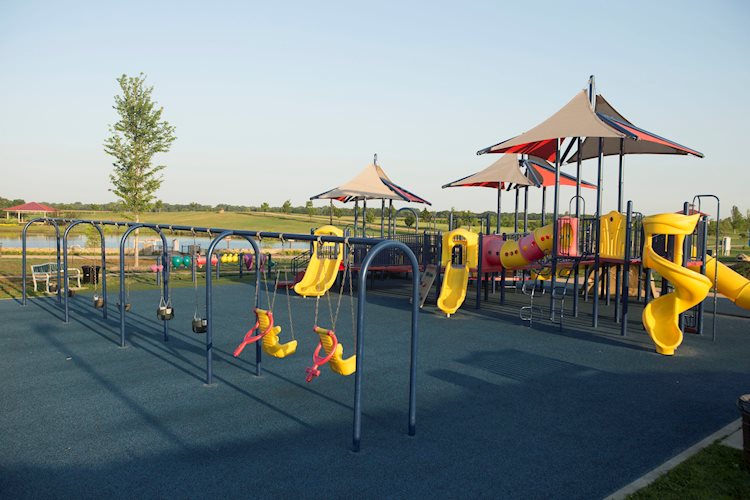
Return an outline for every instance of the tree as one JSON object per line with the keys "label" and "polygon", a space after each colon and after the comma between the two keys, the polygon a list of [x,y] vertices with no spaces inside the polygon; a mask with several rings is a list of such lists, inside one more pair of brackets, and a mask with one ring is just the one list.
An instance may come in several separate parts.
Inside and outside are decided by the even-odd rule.
{"label": "tree", "polygon": [[157,212],[161,212],[163,210],[164,204],[162,200],[156,200],[156,201],[153,206],[153,207]]}
{"label": "tree", "polygon": [[427,208],[424,208],[420,213],[420,219],[427,223],[432,221],[432,217],[433,217],[432,213],[427,210]]}
{"label": "tree", "polygon": [[343,214],[343,210],[339,207],[335,206],[333,207],[333,211],[334,217],[335,217],[339,220],[340,220]]}
{"label": "tree", "polygon": [[[142,73],[135,77],[129,77],[123,74],[117,81],[123,94],[116,95],[114,108],[119,116],[119,121],[109,127],[110,136],[104,141],[104,151],[114,158],[114,172],[109,176],[113,186],[111,190],[122,202],[125,210],[134,214],[137,223],[140,218],[140,214],[150,209],[156,193],[164,180],[160,174],[166,165],[154,165],[153,161],[156,154],[168,152],[176,138],[174,134],[175,128],[162,118],[163,108],[158,108],[152,98],[153,88],[144,86],[146,76]],[[134,242],[135,265],[138,266],[138,242],[137,233]]]}
{"label": "tree", "polygon": [[290,200],[287,200],[283,203],[282,208],[282,212],[286,214],[289,214],[291,211],[292,206]]}
{"label": "tree", "polygon": [[411,228],[414,224],[416,220],[414,216],[411,212],[407,212],[407,213],[404,218],[404,224],[408,227],[406,228]]}
{"label": "tree", "polygon": [[731,223],[734,231],[738,231],[742,229],[745,223],[745,219],[737,206],[732,206],[731,211]]}
{"label": "tree", "polygon": [[313,206],[313,202],[310,200],[308,200],[305,205],[306,210],[308,215],[311,220],[315,212],[315,210]]}
{"label": "tree", "polygon": [[366,224],[372,224],[374,221],[375,216],[373,211],[371,210],[370,210],[365,213]]}
{"label": "tree", "polygon": [[263,202],[260,207],[260,210],[264,213],[268,212],[270,208],[270,207],[269,203],[265,202]]}

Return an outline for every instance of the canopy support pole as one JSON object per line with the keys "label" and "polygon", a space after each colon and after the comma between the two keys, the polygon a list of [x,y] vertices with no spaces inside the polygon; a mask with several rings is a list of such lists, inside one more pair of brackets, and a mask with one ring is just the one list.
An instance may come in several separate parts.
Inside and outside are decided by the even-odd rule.
{"label": "canopy support pole", "polygon": [[358,215],[359,209],[358,211],[359,205],[359,200],[355,198],[354,219],[354,237],[357,237],[358,229]]}
{"label": "canopy support pole", "polygon": [[394,226],[393,228],[394,223],[392,215],[393,215],[393,199],[389,200],[388,217],[388,235],[389,239],[393,237],[394,231]]}
{"label": "canopy support pole", "polygon": [[527,185],[524,189],[524,232],[528,232],[528,187]]}
{"label": "canopy support pole", "polygon": [[546,221],[546,190],[546,186],[542,186],[542,195],[541,216],[541,226],[544,226]]}
{"label": "canopy support pole", "polygon": [[553,204],[553,218],[552,222],[553,226],[552,256],[551,271],[550,316],[550,320],[554,320],[555,309],[555,293],[557,269],[559,229],[558,221],[559,211],[559,198],[560,176],[560,139],[556,138],[555,174],[554,199]]}
{"label": "canopy support pole", "polygon": [[623,206],[623,198],[624,178],[623,167],[624,145],[624,140],[622,137],[619,142],[619,160],[618,177],[619,181],[618,188],[618,212],[622,212]]}
{"label": "canopy support pole", "polygon": [[514,233],[518,233],[519,225],[519,193],[518,186],[516,186],[515,189],[515,204],[514,227]]}
{"label": "canopy support pole", "polygon": [[501,196],[503,184],[502,182],[498,182],[497,195],[497,213],[496,230],[496,234],[501,234]]}
{"label": "canopy support pole", "polygon": [[[577,250],[581,252],[586,249],[581,249],[580,241],[581,235],[580,213],[581,189],[581,155],[580,151],[581,145],[581,139],[579,136],[576,141],[578,155],[577,159],[576,176],[576,191],[575,214],[579,224],[577,234]],[[574,284],[573,307],[573,316],[578,318],[579,294],[579,266],[575,266],[574,271]]]}
{"label": "canopy support pole", "polygon": [[384,236],[384,227],[385,207],[385,199],[381,199],[381,214],[380,233],[380,237],[383,238]]}
{"label": "canopy support pole", "polygon": [[366,237],[366,223],[367,225],[366,218],[366,213],[367,209],[366,198],[363,198],[363,202],[362,223],[362,233],[363,237]]}
{"label": "canopy support pole", "polygon": [[330,199],[329,202],[329,225],[333,225],[333,199]]}
{"label": "canopy support pole", "polygon": [[599,300],[599,296],[600,292],[599,288],[600,280],[600,255],[601,219],[601,197],[602,175],[603,145],[603,138],[598,137],[598,159],[596,209],[596,216],[594,222],[595,225],[594,230],[595,235],[594,242],[594,279],[593,290],[592,321],[592,327],[598,328]]}

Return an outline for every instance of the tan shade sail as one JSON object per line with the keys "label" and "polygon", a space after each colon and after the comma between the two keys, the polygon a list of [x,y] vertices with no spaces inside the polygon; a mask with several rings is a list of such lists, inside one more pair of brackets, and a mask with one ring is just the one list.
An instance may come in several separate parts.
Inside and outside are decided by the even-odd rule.
{"label": "tan shade sail", "polygon": [[372,163],[365,168],[354,178],[338,187],[312,197],[309,199],[333,199],[344,202],[365,199],[385,199],[427,204],[431,205],[428,201],[395,184],[385,173],[379,165]]}
{"label": "tan shade sail", "polygon": [[619,130],[602,120],[594,111],[589,102],[586,92],[582,90],[562,108],[545,121],[528,131],[518,136],[477,152],[477,154],[494,153],[529,153],[537,149],[549,140],[572,137],[602,137],[619,139],[629,136],[627,132]]}
{"label": "tan shade sail", "polygon": [[[622,140],[622,153],[627,155],[632,154],[658,154],[704,156],[701,153],[654,134],[638,128],[625,118],[601,95],[596,95],[596,114],[612,119],[614,125],[622,127],[637,136],[637,140],[629,138]],[[598,154],[598,140],[593,137],[588,137],[582,141],[580,152],[582,160],[596,158]],[[602,151],[604,156],[620,155],[620,139],[604,138]],[[573,163],[578,161],[578,151],[568,159],[566,163]]]}
{"label": "tan shade sail", "polygon": [[496,188],[502,188],[509,184],[514,184],[523,186],[534,185],[521,171],[519,165],[519,157],[515,154],[502,155],[504,156],[483,170],[463,178],[444,185],[441,188],[475,186]]}

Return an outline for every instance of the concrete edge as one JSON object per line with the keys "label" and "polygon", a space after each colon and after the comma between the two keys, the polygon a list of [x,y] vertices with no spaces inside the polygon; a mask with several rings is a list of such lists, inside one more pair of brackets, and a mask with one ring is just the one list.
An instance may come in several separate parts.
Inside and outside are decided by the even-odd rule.
{"label": "concrete edge", "polygon": [[742,418],[738,419],[725,426],[682,452],[624,487],[605,497],[605,500],[620,500],[633,493],[649,485],[659,477],[705,448],[717,441],[733,433],[742,426]]}

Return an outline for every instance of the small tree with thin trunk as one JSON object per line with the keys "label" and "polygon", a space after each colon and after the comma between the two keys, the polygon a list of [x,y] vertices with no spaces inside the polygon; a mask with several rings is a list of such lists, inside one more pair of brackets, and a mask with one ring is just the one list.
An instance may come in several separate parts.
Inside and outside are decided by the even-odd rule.
{"label": "small tree with thin trunk", "polygon": [[[110,136],[105,140],[104,151],[114,158],[114,172],[109,176],[114,187],[110,190],[121,199],[125,210],[134,214],[137,223],[142,213],[152,208],[156,192],[164,181],[160,173],[166,165],[154,165],[153,161],[155,154],[168,152],[172,143],[176,138],[174,134],[175,128],[162,118],[163,108],[157,106],[152,98],[153,88],[144,86],[146,76],[142,73],[135,77],[129,77],[124,74],[117,80],[122,93],[115,96],[115,103],[113,107],[119,115],[119,120],[109,127]],[[136,231],[135,242],[135,265],[138,266],[138,242]]]}

